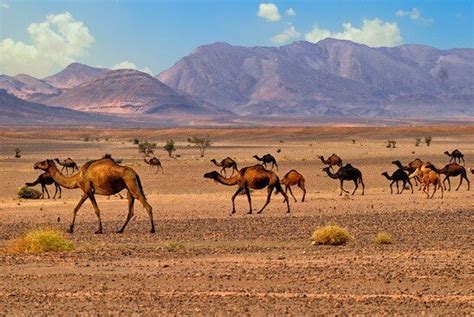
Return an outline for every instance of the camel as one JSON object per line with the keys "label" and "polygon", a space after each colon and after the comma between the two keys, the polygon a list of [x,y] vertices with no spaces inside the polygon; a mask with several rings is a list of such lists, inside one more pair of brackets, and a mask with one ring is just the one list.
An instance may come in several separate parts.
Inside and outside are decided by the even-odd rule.
{"label": "camel", "polygon": [[144,162],[149,165],[149,168],[155,166],[156,166],[156,173],[158,173],[158,172],[160,169],[160,167],[162,172],[164,175],[164,171],[163,168],[161,164],[161,162],[158,158],[154,157],[149,160],[148,161],[145,157],[144,160]]}
{"label": "camel", "polygon": [[36,184],[41,184],[42,192],[41,199],[44,199],[44,195],[45,191],[50,200],[50,196],[46,185],[50,185],[54,184],[55,186],[55,192],[53,198],[54,199],[56,199],[56,195],[59,191],[59,195],[58,199],[62,198],[61,197],[62,191],[60,185],[56,182],[54,180],[49,173],[45,172],[45,173],[40,174],[37,179],[33,182],[28,182],[24,185],[31,186],[29,187],[38,185]]}
{"label": "camel", "polygon": [[[424,193],[426,193],[428,198],[432,198],[433,198],[439,186],[441,189],[441,199],[444,195],[444,188],[441,183],[441,179],[439,171],[434,165],[429,162],[423,164],[419,167],[413,173],[409,175],[409,178],[417,178],[421,181],[419,183],[424,185],[422,189]],[[434,185],[434,189],[433,193],[430,197],[429,192],[429,188],[432,183]]]}
{"label": "camel", "polygon": [[292,192],[291,187],[292,186],[297,185],[303,192],[303,196],[301,201],[304,202],[306,193],[305,184],[305,179],[302,174],[301,174],[295,170],[291,170],[286,174],[285,174],[281,181],[281,184],[285,186],[285,193],[287,194],[288,190],[293,198],[294,198],[295,202],[297,202],[297,200]]}
{"label": "camel", "polygon": [[[468,178],[467,179],[467,174],[466,169],[462,166],[456,163],[451,163],[446,165],[441,169],[439,169],[438,173],[446,175],[443,181],[443,185],[445,190],[451,191],[450,177],[455,177],[460,176],[460,182],[456,190],[457,191],[460,187],[464,179],[466,180],[468,188],[467,189],[469,192],[470,188],[470,182]],[[445,184],[446,181],[448,181],[449,188],[447,189],[446,185]]]}
{"label": "camel", "polygon": [[222,167],[220,173],[224,172],[224,175],[227,176],[226,173],[226,169],[228,168],[232,168],[231,178],[233,176],[234,172],[234,171],[238,172],[237,164],[232,158],[228,157],[227,157],[224,159],[219,163],[214,159],[211,160],[212,163],[219,167]]}
{"label": "camel", "polygon": [[70,174],[68,173],[70,167],[72,169],[72,173],[73,175],[75,170],[79,171],[79,169],[76,163],[70,158],[68,158],[62,162],[58,159],[60,158],[55,158],[54,161],[55,161],[60,165],[62,166],[61,171],[62,172],[65,168],[66,172],[66,175]]}
{"label": "camel", "polygon": [[[390,186],[391,194],[393,194],[393,189],[392,187],[395,182],[396,184],[397,190],[397,194],[402,194],[404,190],[407,183],[408,183],[411,189],[411,193],[413,194],[413,187],[410,181],[408,174],[401,168],[398,168],[390,177],[387,172],[382,173],[381,175],[385,176],[388,180],[391,180]],[[399,193],[399,184],[400,180],[403,183],[401,191]]]}
{"label": "camel", "polygon": [[[417,157],[416,159],[409,163],[407,164],[409,165],[403,166],[402,163],[398,160],[392,161],[392,164],[396,165],[399,169],[403,169],[403,170],[408,172],[409,175],[413,173],[419,167],[425,163]],[[420,180],[416,177],[414,178],[415,182],[415,186],[419,186],[419,184],[418,184]],[[419,190],[421,190],[421,187],[419,187]]]}
{"label": "camel", "polygon": [[322,162],[324,164],[329,165],[332,171],[334,166],[342,167],[342,160],[338,155],[334,154],[333,154],[325,160],[323,156],[317,156]]}
{"label": "camel", "polygon": [[342,187],[345,180],[352,180],[355,185],[354,192],[353,190],[352,195],[354,195],[359,186],[359,182],[362,186],[362,195],[364,195],[365,189],[365,185],[363,181],[362,174],[359,169],[355,168],[351,164],[347,164],[344,166],[339,168],[339,170],[334,174],[330,172],[330,167],[326,167],[321,169],[326,172],[330,178],[336,179],[340,179],[340,196],[342,196],[343,192],[350,193]]}
{"label": "camel", "polygon": [[271,196],[274,189],[278,192],[282,194],[287,205],[287,213],[290,213],[290,206],[288,197],[282,188],[278,177],[275,173],[264,168],[263,165],[258,164],[256,165],[242,168],[235,176],[228,178],[223,177],[220,173],[214,171],[204,174],[204,178],[212,179],[224,185],[229,186],[237,185],[238,189],[231,198],[232,202],[232,210],[231,214],[235,214],[235,199],[237,195],[243,191],[246,193],[249,205],[249,210],[248,214],[252,214],[252,206],[251,202],[250,189],[253,189],[257,190],[267,188],[268,193],[266,202],[262,208],[258,212],[258,214],[262,213],[265,208],[270,202]]}
{"label": "camel", "polygon": [[450,157],[450,163],[452,162],[461,164],[461,160],[463,161],[463,165],[465,165],[464,154],[462,154],[457,148],[450,153],[447,151],[446,151],[443,153]]}
{"label": "camel", "polygon": [[95,199],[95,195],[102,195],[109,196],[118,193],[123,189],[127,189],[128,209],[128,214],[124,224],[116,233],[122,233],[130,220],[134,214],[134,202],[137,198],[147,211],[151,222],[151,233],[155,233],[155,225],[153,219],[152,207],[147,202],[139,176],[132,168],[119,165],[112,159],[107,156],[101,159],[87,162],[80,169],[78,173],[70,176],[66,176],[59,171],[53,160],[48,160],[35,163],[35,169],[40,169],[49,173],[56,183],[65,188],[70,189],[80,188],[83,192],[82,196],[74,210],[71,224],[67,232],[73,233],[75,224],[76,215],[80,208],[87,199],[91,201],[98,219],[99,227],[95,234],[103,234],[103,228],[100,214],[100,210]]}
{"label": "camel", "polygon": [[278,172],[278,165],[275,158],[270,154],[267,154],[262,157],[258,157],[258,155],[256,155],[252,156],[259,161],[263,162],[263,165],[266,169],[267,165],[268,164],[272,163],[271,169],[272,171],[275,165]]}

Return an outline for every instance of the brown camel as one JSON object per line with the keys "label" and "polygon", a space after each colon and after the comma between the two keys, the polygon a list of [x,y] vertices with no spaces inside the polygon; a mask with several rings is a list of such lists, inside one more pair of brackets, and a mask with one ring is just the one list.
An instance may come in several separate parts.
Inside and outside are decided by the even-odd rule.
{"label": "brown camel", "polygon": [[271,169],[272,171],[275,165],[278,172],[278,167],[279,169],[276,159],[270,154],[265,154],[265,155],[261,157],[261,158],[256,155],[253,156],[256,160],[261,161],[264,167],[266,168],[267,166],[267,164],[272,164]]}
{"label": "brown camel", "polygon": [[282,194],[287,205],[287,213],[290,213],[290,209],[288,197],[283,190],[278,177],[275,173],[264,168],[261,164],[242,168],[235,176],[229,178],[225,178],[216,171],[211,172],[204,174],[204,178],[212,179],[224,185],[231,186],[238,186],[237,190],[232,197],[232,214],[236,212],[235,207],[235,199],[237,195],[243,191],[246,193],[249,205],[249,210],[248,214],[252,214],[252,206],[251,202],[250,189],[255,189],[255,190],[267,188],[268,193],[266,202],[262,208],[257,212],[260,214],[270,202],[271,196],[274,189],[278,192]]}
{"label": "brown camel", "polygon": [[226,178],[226,170],[227,168],[231,168],[232,170],[231,177],[233,176],[234,172],[234,171],[238,172],[237,164],[232,158],[228,157],[227,157],[224,159],[219,163],[214,159],[211,160],[211,162],[215,164],[217,166],[222,168],[220,172],[222,174],[223,171]]}
{"label": "brown camel", "polygon": [[[415,172],[417,168],[421,167],[424,163],[423,161],[418,158],[417,158],[405,166],[401,165],[403,164],[398,160],[392,161],[392,164],[396,165],[398,168],[408,172],[409,176],[410,175]],[[415,186],[418,186],[420,191],[422,188],[419,184],[420,180],[418,177],[414,177],[415,182]]]}
{"label": "brown camel", "polygon": [[359,169],[355,168],[350,164],[346,164],[346,165],[342,167],[334,174],[330,172],[330,167],[326,167],[322,169],[328,174],[328,176],[331,178],[340,180],[340,196],[344,193],[342,192],[350,193],[342,187],[345,180],[352,180],[355,185],[354,191],[352,193],[353,196],[358,188],[360,182],[362,186],[362,195],[364,195],[365,189],[365,184],[364,184],[361,171]]}
{"label": "brown camel", "polygon": [[[422,190],[426,194],[428,198],[432,198],[436,192],[439,186],[441,190],[441,199],[444,195],[444,188],[441,182],[441,177],[438,169],[434,165],[429,162],[423,164],[415,170],[415,172],[408,177],[413,178],[417,177],[420,181],[423,186]],[[429,192],[429,188],[431,184],[434,185],[434,189],[433,193],[430,197]]]}
{"label": "brown camel", "polygon": [[323,156],[317,156],[322,162],[324,164],[329,165],[332,171],[334,166],[342,167],[342,160],[338,155],[334,154],[333,154],[325,160]]}
{"label": "brown camel", "polygon": [[54,184],[55,186],[55,192],[53,198],[54,199],[56,199],[56,195],[59,191],[59,195],[58,199],[60,199],[62,193],[60,185],[56,182],[54,180],[49,173],[45,172],[41,174],[40,174],[37,179],[33,182],[28,182],[24,185],[31,186],[29,187],[38,185],[36,184],[41,184],[42,192],[41,199],[44,199],[44,195],[45,191],[50,200],[50,196],[46,185],[50,185]]}
{"label": "brown camel", "polygon": [[[403,169],[399,168],[390,176],[387,172],[383,172],[381,175],[385,176],[388,180],[391,180],[390,186],[391,194],[393,194],[393,189],[392,187],[395,182],[396,184],[397,190],[397,194],[402,194],[407,184],[409,185],[411,189],[411,193],[413,194],[413,187],[410,181],[409,176]],[[400,192],[399,190],[399,184],[400,180],[402,183],[402,188]]]}
{"label": "brown camel", "polygon": [[158,173],[158,172],[160,169],[160,167],[162,172],[164,175],[164,171],[163,168],[161,164],[161,162],[158,158],[154,157],[152,159],[148,160],[145,158],[144,157],[144,162],[149,165],[149,168],[155,166],[156,166],[156,173]]}
{"label": "brown camel", "polygon": [[450,162],[458,163],[460,164],[462,159],[463,163],[463,165],[465,165],[464,154],[457,149],[456,149],[449,153],[449,151],[446,151],[443,153],[450,157]]}
{"label": "brown camel", "polygon": [[40,169],[48,172],[55,181],[64,188],[72,189],[79,188],[83,191],[82,197],[73,211],[73,216],[71,224],[67,232],[73,233],[77,213],[85,201],[89,198],[93,206],[98,219],[99,225],[97,234],[103,233],[103,228],[100,214],[100,210],[95,199],[95,195],[102,195],[109,196],[118,193],[124,189],[128,190],[127,195],[129,211],[124,224],[116,233],[122,233],[130,220],[134,214],[134,203],[135,199],[139,200],[147,211],[151,222],[151,232],[155,233],[155,227],[153,219],[152,208],[147,202],[139,176],[132,168],[119,165],[111,158],[107,157],[101,159],[87,162],[81,168],[75,175],[67,176],[62,174],[56,166],[53,160],[42,161],[35,164],[35,169]]}
{"label": "brown camel", "polygon": [[69,175],[69,168],[73,169],[71,175],[72,173],[73,175],[75,170],[79,171],[79,169],[76,163],[70,158],[68,158],[62,162],[58,159],[60,158],[55,158],[54,161],[55,161],[60,165],[62,166],[61,171],[62,172],[63,172],[65,168],[66,175]]}
{"label": "brown camel", "polygon": [[[466,169],[462,166],[456,163],[451,163],[446,165],[441,169],[438,171],[441,175],[442,174],[446,175],[442,183],[443,183],[444,189],[451,190],[450,177],[455,177],[460,176],[460,182],[456,190],[457,191],[460,187],[463,181],[463,179],[465,179],[467,183],[467,189],[469,192],[470,188],[470,182],[468,178],[467,179],[467,174]],[[446,187],[445,182],[448,181],[449,188]]]}
{"label": "brown camel", "polygon": [[301,201],[304,202],[306,193],[305,184],[305,179],[302,174],[301,174],[295,170],[291,170],[286,174],[285,174],[281,181],[281,184],[285,186],[285,193],[288,193],[288,189],[293,198],[294,198],[295,202],[297,202],[297,200],[292,192],[291,187],[292,186],[297,185],[303,192],[303,196]]}

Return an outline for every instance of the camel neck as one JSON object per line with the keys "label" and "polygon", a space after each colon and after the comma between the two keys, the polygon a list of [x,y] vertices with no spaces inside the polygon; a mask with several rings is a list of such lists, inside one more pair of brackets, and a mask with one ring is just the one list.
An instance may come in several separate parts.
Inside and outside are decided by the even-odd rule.
{"label": "camel neck", "polygon": [[75,174],[76,175],[67,176],[63,174],[59,171],[54,163],[53,164],[48,170],[49,173],[56,183],[65,188],[70,189],[78,188],[79,186],[80,172]]}
{"label": "camel neck", "polygon": [[224,185],[231,186],[236,185],[238,182],[240,178],[240,175],[236,175],[232,177],[228,178],[224,178],[224,177],[220,175],[219,174],[215,180]]}
{"label": "camel neck", "polygon": [[331,173],[329,170],[326,170],[326,172],[330,178],[337,179],[338,177],[338,175],[336,174]]}

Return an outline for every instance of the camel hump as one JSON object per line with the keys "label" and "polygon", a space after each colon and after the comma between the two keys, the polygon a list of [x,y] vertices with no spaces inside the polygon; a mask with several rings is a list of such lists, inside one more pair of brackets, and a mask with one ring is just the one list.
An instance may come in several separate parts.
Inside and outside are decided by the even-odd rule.
{"label": "camel hump", "polygon": [[349,163],[348,163],[344,166],[347,167],[352,167],[350,168],[354,167]]}

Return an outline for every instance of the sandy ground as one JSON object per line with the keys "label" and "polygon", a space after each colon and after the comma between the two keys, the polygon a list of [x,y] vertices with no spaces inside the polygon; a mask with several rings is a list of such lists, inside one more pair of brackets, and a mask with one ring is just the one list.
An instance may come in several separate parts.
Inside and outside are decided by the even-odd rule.
{"label": "sandy ground", "polygon": [[[108,153],[134,168],[140,175],[157,223],[157,234],[150,234],[147,214],[138,203],[136,214],[123,235],[113,233],[125,220],[127,202],[116,197],[97,197],[104,221],[105,235],[95,235],[97,220],[90,203],[86,202],[78,215],[75,234],[69,235],[77,247],[73,252],[36,255],[12,255],[0,250],[0,307],[8,315],[100,313],[125,314],[134,313],[216,315],[244,314],[259,315],[391,314],[412,315],[424,314],[465,315],[474,312],[474,190],[468,191],[464,184],[459,191],[446,192],[444,199],[427,200],[421,192],[390,195],[388,181],[380,175],[383,171],[394,172],[392,160],[399,159],[404,163],[417,157],[442,166],[450,160],[442,152],[459,148],[466,156],[466,167],[474,167],[474,127],[445,127],[411,128],[312,128],[120,130],[1,130],[0,138],[0,249],[11,239],[30,229],[41,227],[65,229],[71,218],[71,213],[80,196],[80,190],[63,190],[63,198],[58,200],[18,200],[15,192],[24,182],[34,180],[39,173],[31,168],[34,162],[48,158],[73,158],[80,164]],[[262,215],[246,215],[247,203],[245,196],[237,197],[237,213],[229,217],[233,189],[202,178],[204,173],[215,169],[208,160],[229,156],[236,159],[240,167],[254,164],[253,154],[274,153],[280,165],[278,173],[282,177],[289,169],[296,169],[306,177],[308,195],[305,203],[291,201],[292,214],[286,214],[281,196],[275,196]],[[321,170],[323,166],[315,155],[339,154],[344,161],[361,169],[366,183],[366,195],[339,196],[338,182],[325,176]],[[164,151],[156,150],[165,168],[165,174],[150,172],[130,140],[135,137],[161,143],[173,137],[178,143],[178,158],[168,158]],[[344,247],[311,246],[310,237],[315,228],[330,223],[345,226],[354,238]],[[202,159],[185,141],[189,135],[209,135],[214,144]],[[392,245],[380,246],[373,242],[375,234],[381,231],[389,232],[395,241]],[[414,137],[433,136],[433,146],[414,147]],[[265,191],[253,191],[254,209],[264,204]],[[388,150],[384,144],[387,139],[396,139],[398,148]],[[22,159],[14,159],[12,154],[15,147],[22,148]],[[294,189],[297,199],[301,198],[301,191]],[[457,186],[459,179],[453,179],[453,187]],[[94,140],[85,143],[86,136]]]}

